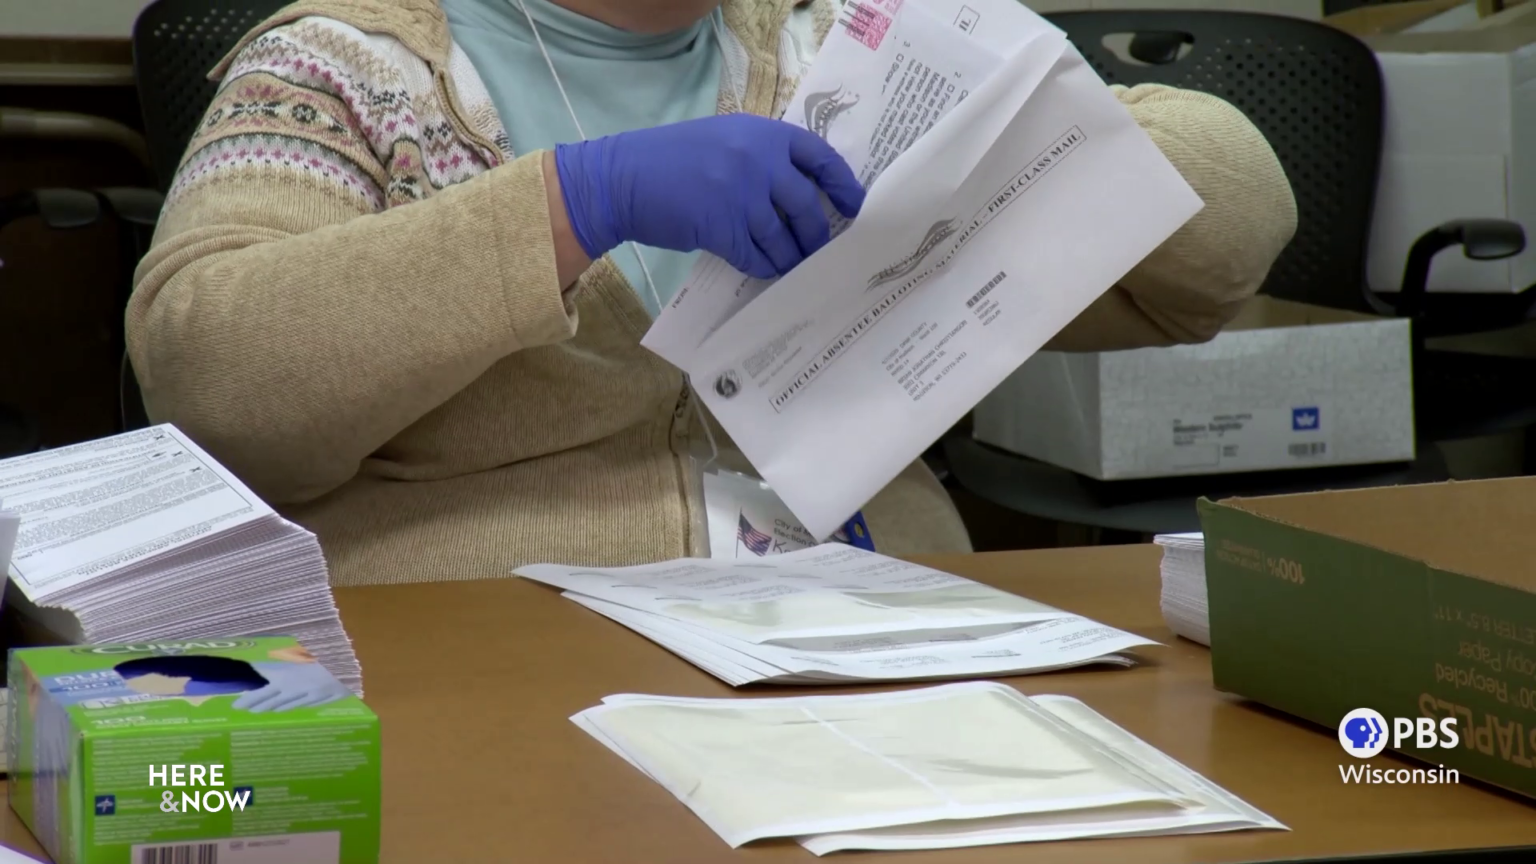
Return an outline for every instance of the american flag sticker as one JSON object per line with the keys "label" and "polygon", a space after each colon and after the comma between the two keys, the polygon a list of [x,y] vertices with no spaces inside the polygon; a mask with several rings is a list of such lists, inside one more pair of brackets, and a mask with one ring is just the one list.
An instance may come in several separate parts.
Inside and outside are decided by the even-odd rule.
{"label": "american flag sticker", "polygon": [[741,544],[756,555],[761,557],[767,555],[773,543],[773,537],[757,529],[746,519],[744,514],[739,513],[738,534],[738,539]]}

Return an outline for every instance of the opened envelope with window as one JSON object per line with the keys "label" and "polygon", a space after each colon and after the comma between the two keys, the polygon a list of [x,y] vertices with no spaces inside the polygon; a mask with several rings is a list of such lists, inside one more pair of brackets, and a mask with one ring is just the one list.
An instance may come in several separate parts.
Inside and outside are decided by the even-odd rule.
{"label": "opened envelope with window", "polygon": [[[1059,30],[1013,0],[872,0],[848,5],[784,116],[831,142],[869,188],[863,211],[852,223],[833,215],[834,241],[777,282],[755,280],[706,255],[642,342],[689,373],[703,401],[763,480],[758,509],[780,507],[793,516],[786,534],[825,540],[1019,365],[1071,323],[1202,208],[1201,199]],[[724,523],[710,534],[740,552],[741,525]],[[717,522],[750,509],[733,501],[710,508]],[[717,499],[732,482],[705,479]]]}

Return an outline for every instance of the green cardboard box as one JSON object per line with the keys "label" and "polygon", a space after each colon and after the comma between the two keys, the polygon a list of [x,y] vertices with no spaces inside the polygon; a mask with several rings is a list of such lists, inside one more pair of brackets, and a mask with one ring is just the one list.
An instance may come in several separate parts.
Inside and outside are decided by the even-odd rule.
{"label": "green cardboard box", "polygon": [[[1199,502],[1205,537],[1214,683],[1217,688],[1329,727],[1340,736],[1341,782],[1459,782],[1463,775],[1536,797],[1536,478],[1511,479]],[[1368,728],[1340,722],[1357,709],[1373,709],[1389,727],[1381,739],[1368,738]],[[1430,766],[1407,774],[1403,765],[1362,754],[1377,742]],[[1387,776],[1364,774],[1361,769],[1385,769]]]}
{"label": "green cardboard box", "polygon": [[380,829],[380,742],[377,716],[290,637],[264,637],[12,650],[9,660],[9,801],[15,811],[57,864],[373,864],[378,861]]}

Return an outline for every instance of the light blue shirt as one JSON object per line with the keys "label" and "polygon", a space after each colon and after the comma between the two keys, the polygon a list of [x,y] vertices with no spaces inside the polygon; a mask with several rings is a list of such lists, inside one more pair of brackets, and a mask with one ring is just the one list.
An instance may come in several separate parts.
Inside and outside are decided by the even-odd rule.
{"label": "light blue shirt", "polygon": [[[712,23],[707,18],[684,30],[662,35],[635,34],[615,28],[543,0],[521,0],[531,14],[576,116],[589,139],[716,114],[723,60]],[[582,139],[517,0],[442,0],[453,37],[476,67],[509,134],[513,153],[523,154]],[[683,283],[698,254],[640,247],[661,304],[667,303]],[[630,243],[612,251],[611,256],[653,316],[659,312]]]}

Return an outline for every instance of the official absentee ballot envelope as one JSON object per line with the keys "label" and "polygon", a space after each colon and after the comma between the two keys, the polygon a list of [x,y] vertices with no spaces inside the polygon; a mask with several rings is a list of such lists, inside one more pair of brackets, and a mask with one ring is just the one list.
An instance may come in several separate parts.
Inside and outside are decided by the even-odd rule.
{"label": "official absentee ballot envelope", "polygon": [[[810,533],[826,538],[1005,378],[1200,210],[1204,204],[1062,34],[1013,0],[980,3],[984,15],[1011,18],[992,31],[976,21],[956,32],[992,33],[990,46],[975,39],[975,57],[997,56],[995,68],[949,105],[926,132],[903,127],[957,83],[941,72],[977,63],[954,58],[955,32],[924,45],[906,41],[892,54],[885,41],[903,34],[899,21],[909,10],[945,6],[942,0],[907,0],[885,25],[869,17],[890,3],[864,4],[845,14],[791,107],[805,104],[808,91],[837,94],[845,113],[816,130],[834,141],[837,124],[871,123],[865,111],[879,109],[869,147],[850,160],[866,167],[890,147],[905,147],[872,182],[862,212],[836,239],[785,277],[721,307],[719,291],[737,292],[742,284],[693,281],[662,318],[713,303],[717,324],[701,318],[706,338],[696,346],[647,336],[647,344],[688,371],[706,406]],[[1017,35],[1011,52],[998,51],[996,31]],[[840,81],[823,80],[835,57]],[[848,58],[861,49],[869,55],[862,65]]]}

